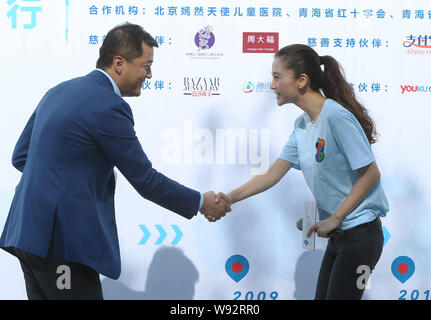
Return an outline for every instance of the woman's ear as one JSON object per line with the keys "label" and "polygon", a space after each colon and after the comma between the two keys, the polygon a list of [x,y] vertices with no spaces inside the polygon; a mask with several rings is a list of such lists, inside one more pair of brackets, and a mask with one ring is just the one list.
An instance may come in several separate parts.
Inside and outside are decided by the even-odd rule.
{"label": "woman's ear", "polygon": [[298,90],[303,91],[307,89],[309,85],[309,79],[308,75],[307,75],[303,73],[297,79]]}

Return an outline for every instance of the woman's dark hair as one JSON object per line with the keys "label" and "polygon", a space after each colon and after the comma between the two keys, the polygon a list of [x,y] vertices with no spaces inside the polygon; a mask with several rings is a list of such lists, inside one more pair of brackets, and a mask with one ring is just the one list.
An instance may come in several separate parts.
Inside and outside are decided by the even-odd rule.
{"label": "woman's dark hair", "polygon": [[[368,114],[367,110],[357,100],[352,86],[346,81],[343,69],[333,57],[327,55],[321,57],[309,46],[298,44],[294,44],[281,48],[275,55],[275,57],[281,59],[287,69],[292,69],[297,78],[302,74],[306,74],[309,79],[309,86],[314,91],[318,91],[322,88],[323,95],[336,101],[352,113],[357,119],[364,131],[370,144],[375,143],[377,134],[374,121]],[[323,72],[320,65],[324,66]]]}
{"label": "woman's dark hair", "polygon": [[154,38],[140,26],[134,24],[126,23],[116,27],[109,31],[99,51],[99,57],[96,64],[96,68],[103,69],[110,67],[113,62],[113,58],[118,55],[124,57],[129,62],[133,61],[135,58],[139,57],[143,54],[142,49],[142,42],[151,47],[158,47],[158,45]]}

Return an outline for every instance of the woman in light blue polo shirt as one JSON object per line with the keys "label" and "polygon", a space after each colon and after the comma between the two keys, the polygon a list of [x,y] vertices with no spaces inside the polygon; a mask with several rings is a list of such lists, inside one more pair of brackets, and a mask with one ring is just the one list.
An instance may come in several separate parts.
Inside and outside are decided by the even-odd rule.
{"label": "woman in light blue polo shirt", "polygon": [[293,167],[301,171],[316,201],[320,220],[310,228],[309,233],[317,232],[318,236],[330,238],[320,270],[315,299],[361,299],[364,287],[359,278],[365,271],[369,275],[380,258],[383,246],[383,234],[379,217],[385,216],[389,208],[380,180],[380,173],[370,146],[375,141],[376,132],[374,123],[363,106],[357,101],[353,89],[345,79],[336,60],[330,56],[319,56],[311,47],[296,44],[284,47],[276,54],[272,67],[273,78],[271,88],[275,92],[278,106],[293,103],[305,112],[296,119],[293,132],[278,157],[265,174],[256,176],[246,183],[228,194],[232,204],[266,190],[276,184]]}

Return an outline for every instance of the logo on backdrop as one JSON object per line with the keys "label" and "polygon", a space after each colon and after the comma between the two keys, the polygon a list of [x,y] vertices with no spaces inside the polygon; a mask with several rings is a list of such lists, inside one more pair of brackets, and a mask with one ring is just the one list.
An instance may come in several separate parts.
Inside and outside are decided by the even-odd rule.
{"label": "logo on backdrop", "polygon": [[194,36],[193,40],[194,46],[197,50],[190,52],[185,53],[186,57],[193,59],[201,59],[216,60],[220,59],[223,55],[223,53],[212,50],[215,44],[215,35],[213,31],[213,27],[208,25],[199,30]]}
{"label": "logo on backdrop", "polygon": [[416,94],[425,93],[431,93],[431,86],[425,85],[417,86],[419,85],[400,85],[401,91],[402,94],[409,93],[418,93]]}
{"label": "logo on backdrop", "polygon": [[247,259],[243,256],[241,255],[234,255],[227,259],[225,266],[226,271],[229,276],[236,282],[238,282],[242,280],[247,274],[249,270],[249,263]]}
{"label": "logo on backdrop", "polygon": [[279,33],[257,32],[243,32],[243,53],[277,53],[279,46]]}
{"label": "logo on backdrop", "polygon": [[187,77],[187,75],[184,79],[184,83],[183,94],[186,95],[196,97],[203,97],[201,96],[210,97],[216,95],[220,95],[220,77],[202,77],[198,76],[192,77]]}
{"label": "logo on backdrop", "polygon": [[259,81],[255,82],[249,81],[245,81],[242,86],[242,91],[247,94],[252,93],[273,93],[273,92],[270,87],[271,86],[271,82],[265,82]]}
{"label": "logo on backdrop", "polygon": [[430,55],[431,53],[431,35],[410,35],[408,36],[407,36],[405,41],[403,41],[403,47],[407,48],[406,53],[405,51],[406,54],[417,55]]}
{"label": "logo on backdrop", "polygon": [[212,31],[212,27],[208,26],[207,26],[197,32],[195,36],[194,41],[196,45],[199,49],[198,48],[198,52],[202,50],[207,50],[213,47],[213,46],[215,42],[215,37]]}
{"label": "logo on backdrop", "polygon": [[412,259],[406,256],[398,256],[393,262],[391,266],[391,270],[396,279],[400,281],[401,283],[405,283],[414,273],[415,269],[415,265]]}
{"label": "logo on backdrop", "polygon": [[[16,29],[21,26],[25,29],[34,29],[37,25],[37,21],[38,13],[42,12],[41,0],[19,0],[21,1],[13,0],[7,0],[6,2],[9,7],[7,13],[7,17],[11,22],[11,28]],[[18,25],[18,21],[23,22],[22,24]]]}
{"label": "logo on backdrop", "polygon": [[247,81],[243,83],[242,89],[244,93],[252,93],[255,89],[255,87],[253,83],[249,81]]}

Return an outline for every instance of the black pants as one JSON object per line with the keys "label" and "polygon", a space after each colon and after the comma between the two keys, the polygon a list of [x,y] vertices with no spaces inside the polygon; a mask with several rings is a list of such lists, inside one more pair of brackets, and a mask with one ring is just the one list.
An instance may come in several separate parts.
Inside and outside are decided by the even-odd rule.
{"label": "black pants", "polygon": [[50,250],[46,258],[42,258],[31,254],[16,248],[8,248],[8,251],[14,255],[19,259],[24,275],[27,294],[29,300],[103,300],[103,297],[99,274],[88,266],[74,262],[70,262],[54,259]]}
{"label": "black pants", "polygon": [[383,247],[383,235],[380,217],[371,222],[366,223],[345,231],[342,231],[338,234],[329,238],[327,248],[322,263],[316,288],[315,299],[352,300],[361,300],[364,290],[364,280],[365,276],[371,274],[377,263],[381,255]]}

